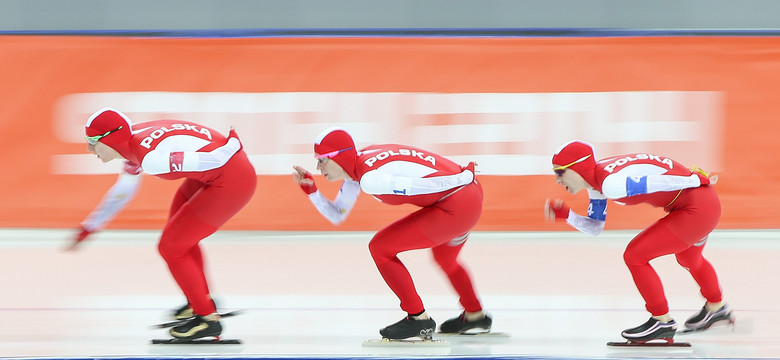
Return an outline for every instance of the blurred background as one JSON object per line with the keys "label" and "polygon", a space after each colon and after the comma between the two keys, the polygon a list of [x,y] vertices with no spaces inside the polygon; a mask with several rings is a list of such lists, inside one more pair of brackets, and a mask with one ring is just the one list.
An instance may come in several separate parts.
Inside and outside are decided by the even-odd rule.
{"label": "blurred background", "polygon": [[[587,209],[587,194],[570,195],[556,185],[549,164],[554,150],[573,138],[594,143],[598,158],[628,152],[645,152],[672,157],[690,167],[696,165],[721,176],[717,188],[723,204],[722,229],[778,228],[780,174],[775,136],[779,132],[777,91],[780,78],[780,3],[774,1],[694,1],[522,0],[518,1],[232,0],[218,1],[0,0],[0,226],[10,228],[76,228],[114,182],[120,163],[103,164],[86,150],[82,130],[88,115],[106,106],[125,112],[135,123],[156,119],[180,119],[202,123],[226,131],[235,126],[257,170],[259,188],[252,202],[225,228],[248,230],[376,230],[412,209],[382,204],[363,194],[349,219],[337,229],[321,217],[292,180],[292,165],[301,165],[314,172],[320,189],[332,198],[339,187],[316,174],[311,142],[324,129],[338,124],[351,132],[360,146],[378,143],[406,143],[446,155],[464,164],[474,159],[486,192],[484,213],[477,231],[567,230],[566,224],[544,224],[542,209],[546,198],[561,197],[581,214]],[[147,176],[139,194],[109,227],[116,229],[160,229],[177,184]],[[663,213],[640,205],[628,210],[611,203],[607,229],[641,229]]]}
{"label": "blurred background", "polygon": [[[313,141],[322,130],[335,125],[349,129],[359,146],[380,143],[406,143],[446,155],[463,164],[474,160],[485,191],[484,213],[461,258],[470,269],[488,311],[495,315],[495,330],[513,334],[506,344],[453,344],[450,354],[582,358],[780,358],[776,289],[763,275],[778,273],[780,210],[778,156],[780,63],[780,1],[767,0],[0,0],[0,249],[0,263],[7,268],[0,284],[9,294],[1,298],[0,356],[150,356],[237,354],[327,354],[329,358],[373,355],[359,345],[380,327],[400,317],[397,301],[382,281],[365,247],[373,233],[415,208],[384,205],[363,194],[347,221],[336,228],[320,216],[292,179],[292,167],[299,164],[314,172],[320,190],[333,199],[341,183],[329,183],[314,170]],[[595,144],[597,158],[636,151],[661,155],[716,173],[724,213],[705,254],[716,267],[728,302],[737,309],[738,329],[692,335],[690,352],[614,352],[603,344],[647,315],[620,255],[629,239],[664,213],[644,205],[626,208],[610,202],[606,231],[596,239],[561,224],[545,224],[542,210],[546,198],[561,198],[582,215],[587,210],[587,194],[570,195],[555,183],[550,160],[557,148],[575,138]],[[227,349],[160,349],[147,343],[155,334],[148,327],[183,301],[155,248],[178,183],[145,175],[140,193],[112,223],[74,254],[60,251],[116,179],[121,163],[104,164],[86,150],[83,127],[89,115],[104,107],[117,108],[137,123],[157,119],[189,119],[224,131],[235,127],[256,169],[258,189],[254,198],[226,227],[201,244],[207,248],[211,289],[224,308],[249,309],[248,315],[229,320],[228,336],[246,339],[245,347]],[[401,254],[430,310],[440,321],[460,311],[456,296],[425,251]],[[691,277],[669,256],[654,260],[678,322],[699,310],[703,300]]]}

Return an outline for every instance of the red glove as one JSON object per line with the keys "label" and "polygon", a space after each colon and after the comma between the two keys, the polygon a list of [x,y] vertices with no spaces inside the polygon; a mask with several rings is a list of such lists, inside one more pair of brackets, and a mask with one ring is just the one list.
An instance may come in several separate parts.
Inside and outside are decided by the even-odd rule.
{"label": "red glove", "polygon": [[66,250],[72,250],[74,249],[90,235],[92,234],[92,231],[86,229],[82,226],[81,228],[80,226],[79,233],[73,238],[73,242],[70,245]]}
{"label": "red glove", "polygon": [[303,175],[304,179],[311,180],[311,183],[302,182],[298,183],[301,188],[307,195],[315,192],[318,190],[313,177],[311,173],[307,172]]}
{"label": "red glove", "polygon": [[710,184],[710,178],[699,173],[694,173],[699,177],[701,184],[701,186],[706,186]]}
{"label": "red glove", "polygon": [[477,165],[477,163],[472,161],[467,164],[467,165],[464,169],[464,170],[468,170],[472,172],[473,173],[475,178],[476,178],[476,172],[475,168]]}
{"label": "red glove", "polygon": [[138,175],[142,172],[142,168],[138,165],[132,162],[128,161],[126,161],[124,165],[123,171],[128,174],[133,175]]}
{"label": "red glove", "polygon": [[710,173],[707,172],[702,169],[701,169],[694,165],[692,171],[693,174],[699,177],[701,186],[706,186],[710,184],[711,183],[710,178]]}
{"label": "red glove", "polygon": [[473,162],[469,162],[466,167],[461,167],[462,171],[468,171],[472,173],[472,179],[470,183],[473,183],[476,179],[476,175],[475,166],[477,165],[476,163],[472,161]]}
{"label": "red glove", "polygon": [[229,141],[232,138],[236,138],[239,142],[240,146],[238,150],[239,152],[242,148],[243,150],[243,143],[241,143],[241,142],[235,130],[236,129],[231,128],[227,137],[225,138]]}
{"label": "red glove", "polygon": [[552,208],[555,214],[556,218],[556,220],[560,219],[561,220],[565,220],[567,219],[569,215],[570,209],[565,203],[561,202],[559,203],[554,203],[552,204]]}

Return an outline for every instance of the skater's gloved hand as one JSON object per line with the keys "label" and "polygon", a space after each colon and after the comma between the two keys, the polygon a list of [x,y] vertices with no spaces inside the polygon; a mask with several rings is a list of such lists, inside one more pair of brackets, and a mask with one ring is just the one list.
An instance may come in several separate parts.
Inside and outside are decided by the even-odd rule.
{"label": "skater's gloved hand", "polygon": [[713,185],[717,183],[718,179],[718,175],[713,175],[694,165],[692,171],[691,177],[698,177],[700,182],[700,186],[704,186]]}
{"label": "skater's gloved hand", "polygon": [[242,149],[243,148],[243,144],[241,143],[239,138],[234,128],[231,128],[227,137],[227,143],[231,143],[231,138],[232,140],[234,137],[237,141],[232,142],[232,144],[238,145],[238,149],[236,151],[236,152]]}
{"label": "skater's gloved hand", "polygon": [[478,164],[476,163],[472,161],[471,163],[470,161],[466,167],[462,167],[463,172],[461,174],[462,176],[468,174],[464,172],[470,172],[470,180],[466,181],[464,181],[464,184],[469,184],[474,181],[475,175],[476,175],[475,166]]}
{"label": "skater's gloved hand", "polygon": [[700,182],[700,186],[708,186],[710,183],[710,178],[702,173],[695,172],[690,176],[695,179],[697,176]]}
{"label": "skater's gloved hand", "polygon": [[296,182],[307,195],[314,193],[318,190],[313,177],[312,174],[302,167],[296,165],[293,167],[295,171],[293,174],[294,179]]}
{"label": "skater's gloved hand", "polygon": [[570,209],[562,200],[556,199],[551,202],[550,199],[546,199],[545,206],[545,219],[548,221],[556,221],[554,220],[564,221],[568,218]]}
{"label": "skater's gloved hand", "polygon": [[82,226],[78,229],[79,233],[74,236],[72,241],[69,245],[65,250],[68,251],[72,251],[76,249],[85,239],[93,233],[93,231],[88,230]]}

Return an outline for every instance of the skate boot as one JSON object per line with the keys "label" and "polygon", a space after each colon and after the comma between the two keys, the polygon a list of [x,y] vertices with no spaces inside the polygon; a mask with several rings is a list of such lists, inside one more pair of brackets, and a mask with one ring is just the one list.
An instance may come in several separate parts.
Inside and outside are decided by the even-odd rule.
{"label": "skate boot", "polygon": [[170,335],[177,339],[191,340],[206,337],[216,337],[218,338],[222,331],[222,327],[219,321],[220,320],[210,321],[201,316],[196,315],[191,319],[183,324],[170,329]]}
{"label": "skate boot", "polygon": [[172,313],[172,318],[176,320],[182,320],[190,318],[194,316],[195,315],[192,308],[191,308],[189,303],[188,303],[177,309],[175,309]]}
{"label": "skate boot", "polygon": [[687,319],[685,323],[686,331],[697,331],[706,330],[715,323],[722,321],[728,321],[730,324],[734,322],[731,309],[728,304],[724,304],[719,310],[713,312],[706,310],[706,305],[702,307],[701,311]]}
{"label": "skate boot", "polygon": [[648,321],[641,325],[636,327],[624,330],[621,335],[631,343],[644,343],[653,340],[660,339],[665,340],[668,344],[673,344],[673,338],[677,329],[677,323],[673,320],[667,323],[664,323],[656,319],[651,317]]}
{"label": "skate boot", "polygon": [[[175,320],[185,320],[193,317],[195,314],[189,302],[184,305],[172,311],[172,318]],[[213,299],[211,300],[216,310],[217,306]]]}
{"label": "skate boot", "polygon": [[[473,321],[467,321],[465,317],[465,313],[461,313],[459,316],[448,320],[442,323],[439,331],[442,333],[466,333],[473,332],[471,333],[489,332],[492,325],[492,319],[486,315],[481,319]],[[476,331],[469,331],[471,330],[478,330]]]}
{"label": "skate boot", "polygon": [[415,319],[408,315],[407,317],[399,321],[380,330],[381,337],[393,340],[398,340],[413,337],[418,337],[424,340],[431,340],[436,327],[436,322],[432,319]]}

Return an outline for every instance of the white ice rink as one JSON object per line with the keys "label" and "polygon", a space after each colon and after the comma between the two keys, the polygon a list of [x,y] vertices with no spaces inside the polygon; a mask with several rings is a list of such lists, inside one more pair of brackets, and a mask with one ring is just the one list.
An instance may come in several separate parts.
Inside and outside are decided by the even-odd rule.
{"label": "white ice rink", "polygon": [[[72,230],[5,230],[0,230],[0,290],[0,358],[180,358],[197,357],[266,358],[388,358],[447,357],[577,359],[652,358],[780,358],[780,291],[777,278],[780,274],[780,231],[717,231],[711,237],[704,254],[718,270],[726,299],[736,311],[737,323],[733,328],[721,327],[702,333],[676,336],[676,340],[692,342],[692,348],[609,348],[604,343],[620,339],[620,330],[642,323],[649,317],[622,261],[622,250],[636,231],[611,231],[594,238],[576,232],[554,233],[473,233],[460,258],[470,270],[485,307],[494,319],[494,330],[512,334],[508,339],[472,338],[450,340],[450,347],[407,347],[365,348],[362,341],[379,337],[378,329],[403,318],[396,299],[377,273],[366,247],[372,233],[359,232],[295,233],[223,231],[203,241],[213,293],[223,310],[245,309],[244,315],[223,319],[223,337],[243,340],[242,345],[151,345],[150,339],[167,337],[165,331],[150,328],[184,302],[156,250],[157,231],[109,231],[98,234],[74,254],[62,251]],[[401,254],[431,315],[439,323],[460,313],[456,296],[426,250]],[[681,323],[704,304],[690,275],[669,256],[653,261],[665,285],[673,316]]]}

